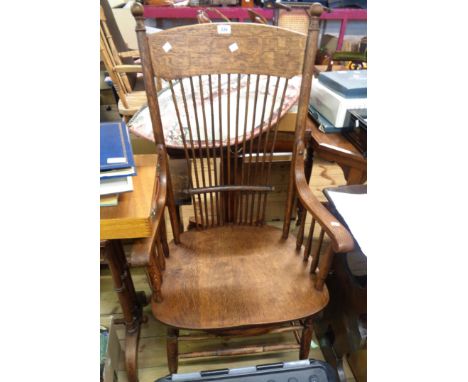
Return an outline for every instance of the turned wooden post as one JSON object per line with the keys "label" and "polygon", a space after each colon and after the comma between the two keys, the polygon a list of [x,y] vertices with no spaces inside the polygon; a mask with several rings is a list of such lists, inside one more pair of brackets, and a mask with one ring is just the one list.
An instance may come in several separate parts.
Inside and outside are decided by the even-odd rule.
{"label": "turned wooden post", "polygon": [[304,326],[302,332],[300,344],[300,348],[299,359],[303,360],[308,358],[309,356],[313,330],[312,325],[312,320],[310,317],[305,319]]}
{"label": "turned wooden post", "polygon": [[[308,111],[308,103],[310,96],[312,79],[317,49],[319,32],[320,30],[319,19],[324,10],[323,6],[317,2],[311,5],[309,12],[310,14],[310,21],[308,31],[302,77],[301,89],[300,91],[295,133],[295,143],[300,140],[303,140]],[[296,154],[296,144],[295,144],[293,150],[288,191],[285,214],[283,229],[283,239],[287,238],[289,233],[291,216],[293,207],[295,194],[294,175],[294,166]]]}
{"label": "turned wooden post", "polygon": [[[157,91],[154,79],[155,77],[152,65],[146,58],[149,57],[149,48],[147,39],[143,13],[144,9],[142,4],[135,1],[131,8],[132,13],[136,21],[136,26],[135,30],[137,35],[137,39],[140,52],[144,82],[153,130],[154,137],[156,145],[162,145],[164,148],[164,153],[160,155],[167,155],[165,148],[165,143],[159,107],[157,100]],[[167,201],[175,244],[180,244],[180,238],[179,223],[176,212],[175,200],[170,171],[167,171],[167,188],[168,190]]]}
{"label": "turned wooden post", "polygon": [[167,337],[166,341],[167,353],[168,366],[171,373],[176,373],[178,368],[178,341],[179,329],[169,327],[167,330]]}

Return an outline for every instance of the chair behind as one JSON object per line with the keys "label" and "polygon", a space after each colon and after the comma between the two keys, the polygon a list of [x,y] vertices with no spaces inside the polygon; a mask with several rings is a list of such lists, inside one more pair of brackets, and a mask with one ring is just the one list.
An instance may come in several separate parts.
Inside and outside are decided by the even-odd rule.
{"label": "chair behind", "polygon": [[[142,68],[140,64],[135,64],[135,60],[140,57],[139,51],[131,50],[120,51],[116,45],[116,40],[110,30],[107,17],[101,4],[100,11],[100,32],[101,38],[100,42],[101,58],[112,81],[119,98],[118,108],[120,113],[127,119],[134,115],[147,102],[145,91],[141,89],[141,78],[138,78],[137,73],[142,73]],[[158,90],[162,90],[162,83],[160,79],[156,79],[156,85]]]}

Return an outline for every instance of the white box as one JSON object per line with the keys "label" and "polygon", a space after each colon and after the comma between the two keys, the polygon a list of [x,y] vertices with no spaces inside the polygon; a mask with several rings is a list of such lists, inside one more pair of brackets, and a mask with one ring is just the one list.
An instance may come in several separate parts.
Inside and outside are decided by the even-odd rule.
{"label": "white box", "polygon": [[314,78],[312,84],[312,88],[310,100],[310,104],[324,117],[332,124],[339,129],[344,126],[347,110],[352,109],[367,109],[367,98],[346,98],[331,90],[322,84],[318,79]]}

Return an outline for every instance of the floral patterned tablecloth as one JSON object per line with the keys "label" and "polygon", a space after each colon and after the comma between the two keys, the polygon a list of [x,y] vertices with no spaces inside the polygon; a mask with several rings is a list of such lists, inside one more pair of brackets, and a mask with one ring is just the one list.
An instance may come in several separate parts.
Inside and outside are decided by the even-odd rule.
{"label": "floral patterned tablecloth", "polygon": [[[213,98],[213,110],[211,109],[209,79],[208,75],[195,78],[191,81],[187,78],[177,82],[173,86],[184,136],[188,143],[190,137],[189,124],[195,146],[200,142],[201,146],[205,146],[207,140],[209,146],[227,145],[228,138],[233,145],[236,140],[240,142],[258,134],[268,128],[269,124],[273,125],[298,101],[301,81],[301,76],[293,77],[288,81],[283,104],[280,111],[279,109],[286,79],[269,78],[263,75],[250,75],[249,85],[247,75],[241,75],[239,80],[237,75],[229,76],[225,74],[212,76],[211,91]],[[158,94],[161,117],[166,145],[171,148],[183,148],[183,139],[171,90],[167,88]],[[148,107],[144,106],[128,123],[129,130],[137,136],[154,141],[152,126]],[[254,117],[255,91],[258,80],[258,90],[255,117]],[[221,130],[219,116],[219,102],[221,98]],[[278,82],[277,95],[273,106],[273,97]],[[184,106],[182,88],[185,94],[186,108]],[[228,122],[228,97],[229,101],[230,117]],[[239,97],[239,106],[237,111],[237,97]],[[196,96],[192,98],[192,90]],[[237,91],[240,83],[240,92]],[[194,98],[196,106],[194,110]]]}

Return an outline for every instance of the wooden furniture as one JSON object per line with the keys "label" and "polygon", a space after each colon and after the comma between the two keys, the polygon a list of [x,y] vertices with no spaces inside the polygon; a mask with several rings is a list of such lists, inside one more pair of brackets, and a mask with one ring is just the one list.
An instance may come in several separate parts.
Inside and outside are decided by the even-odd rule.
{"label": "wooden furniture", "polygon": [[[362,155],[359,151],[346,137],[339,133],[324,133],[319,130],[316,122],[308,115],[306,122],[305,136],[306,148],[305,168],[306,172],[306,180],[309,181],[313,162],[313,157],[316,155],[328,161],[335,162],[342,168],[347,184],[363,184],[367,178],[367,158]],[[281,137],[281,150],[285,151],[292,150],[293,145],[292,132],[289,125],[279,123],[278,137]],[[324,69],[324,67],[319,67],[319,70]]]}
{"label": "wooden furniture", "polygon": [[250,21],[253,22],[263,24],[268,24],[268,20],[263,16],[257,12],[252,9],[247,9],[247,11],[249,15]]}
{"label": "wooden furniture", "polygon": [[[158,100],[152,78],[157,75],[168,82],[180,128],[187,167],[192,164],[190,187],[184,191],[192,198],[197,230],[180,233],[173,222],[174,240],[168,245],[168,258],[163,262],[154,261],[150,266],[151,271],[161,276],[162,286],[155,281],[151,303],[154,316],[167,326],[167,358],[170,372],[177,372],[179,358],[187,358],[289,349],[299,349],[299,358],[304,359],[308,357],[312,335],[312,318],[326,306],[329,297],[325,282],[335,252],[346,252],[352,250],[353,242],[348,231],[315,199],[304,177],[304,131],[319,29],[319,18],[324,9],[319,3],[310,7],[311,18],[308,36],[271,26],[249,23],[207,23],[176,28],[151,35],[145,34],[143,5],[134,2],[131,10],[134,15],[155,142],[163,151],[165,142]],[[281,106],[289,79],[302,73],[302,81],[293,155],[283,230],[267,226],[264,220],[267,197],[272,188],[270,184],[271,163],[277,136],[277,124],[272,124],[272,116]],[[261,346],[226,351],[179,353],[178,344],[180,340],[199,340],[207,337],[203,334],[180,335],[180,329],[208,332],[208,336],[251,335],[274,331],[299,331],[297,343],[267,347]],[[305,217],[297,239],[288,236],[295,196],[312,217],[311,229],[305,234]],[[241,89],[240,82],[247,82],[247,87],[255,88],[255,106],[247,111],[249,103],[239,104],[240,95],[230,92],[231,81],[221,82],[221,74],[233,78]],[[263,97],[258,96],[261,75],[274,86]],[[263,119],[266,113],[268,122],[255,129],[256,115]],[[153,242],[162,241],[159,231],[154,231]],[[203,92],[202,78],[209,83],[208,91]],[[173,193],[168,172],[168,197]],[[173,203],[168,205],[171,216],[175,215]],[[246,117],[243,124],[238,123],[240,113]],[[215,91],[221,102],[212,102]],[[317,240],[313,240],[314,227],[319,234]],[[207,102],[197,102],[198,97]]]}
{"label": "wooden furniture", "polygon": [[100,44],[101,58],[112,81],[115,89],[119,97],[118,106],[119,113],[127,118],[136,113],[146,102],[146,96],[144,91],[140,90],[138,91],[133,88],[136,85],[130,83],[127,73],[137,73],[141,72],[141,65],[127,64],[123,66],[122,57],[130,57],[139,58],[139,51],[131,51],[123,53],[119,53],[114,43],[107,24],[107,20],[102,7],[100,9]]}
{"label": "wooden furniture", "polygon": [[306,163],[308,168],[312,168],[313,157],[314,153],[324,159],[329,161],[336,162],[343,170],[348,185],[359,184],[363,184],[367,178],[367,160],[352,143],[347,140],[341,133],[324,133],[319,130],[315,121],[309,117],[306,124],[306,129],[310,134],[310,140],[307,149]]}
{"label": "wooden furniture", "polygon": [[[100,12],[100,46],[101,58],[112,81],[117,94],[119,98],[118,105],[119,112],[127,120],[131,118],[147,101],[145,92],[143,88],[143,82],[142,77],[138,77],[137,74],[142,72],[141,65],[133,63],[124,63],[123,60],[128,61],[128,59],[134,60],[139,58],[139,51],[130,51],[119,52],[114,42],[114,39],[107,24],[107,18],[101,5]],[[161,80],[156,79],[156,87],[158,91],[162,88]]]}
{"label": "wooden furniture", "polygon": [[146,237],[151,235],[152,220],[150,215],[154,184],[157,178],[155,169],[157,161],[157,155],[147,154],[143,155],[135,155],[135,163],[137,167],[137,176],[133,177],[134,191],[123,193],[119,195],[118,205],[113,207],[100,207],[100,235],[101,239],[111,239],[134,238]]}
{"label": "wooden furniture", "polygon": [[[158,20],[163,19],[196,19],[199,10],[206,10],[206,7],[158,7],[147,5],[144,6],[144,18],[153,18]],[[243,22],[249,20],[249,15],[248,10],[251,8],[235,7],[222,7],[220,10],[224,16],[231,20],[238,20],[239,22]],[[255,7],[254,10],[269,21],[274,17],[274,10]],[[211,20],[220,18],[219,14],[211,10],[207,10],[206,13]]]}
{"label": "wooden furniture", "polygon": [[[338,51],[342,49],[347,27],[349,21],[363,21],[367,20],[367,9],[334,9],[329,12],[324,12],[321,16],[321,20],[328,21],[340,21],[340,27],[336,50]],[[145,18],[152,18],[157,20],[172,19],[197,19],[197,14],[199,9],[203,9],[205,7],[158,7],[149,5],[145,5],[144,10],[144,14]],[[223,7],[221,9],[223,14],[231,20],[237,20],[240,22],[244,22],[250,19],[248,10],[253,8],[237,7]],[[276,26],[278,24],[274,21],[279,19],[278,13],[283,13],[287,16],[296,14],[296,8],[300,8],[300,6],[292,6],[293,12],[287,13],[281,10],[256,7],[253,10],[268,20],[272,20]],[[207,12],[210,19],[216,19],[218,16],[214,13]]]}
{"label": "wooden furniture", "polygon": [[[322,316],[314,322],[317,337],[326,361],[336,369],[341,381],[349,380],[350,375],[345,376],[343,363],[345,357],[357,382],[363,382],[367,381],[367,260],[364,254],[357,249],[353,253],[341,254],[334,257],[332,267],[333,271],[327,280],[330,296],[330,304],[325,308]],[[367,193],[367,185],[352,185],[333,188],[329,191],[359,194]],[[337,214],[333,204],[333,198],[325,188],[324,192],[329,202],[330,210],[333,214]]]}
{"label": "wooden furniture", "polygon": [[[161,281],[161,277],[151,265],[157,262],[162,268],[164,260],[163,254],[167,254],[166,228],[164,222],[164,208],[166,204],[173,205],[171,197],[167,198],[167,158],[162,147],[157,147],[157,155],[135,155],[135,163],[137,167],[137,175],[133,178],[134,186],[134,191],[119,195],[119,205],[111,207],[100,207],[100,226],[101,254],[107,262],[111,271],[115,289],[121,305],[124,318],[115,322],[126,326],[125,354],[125,364],[130,382],[137,382],[137,354],[141,322],[145,321],[142,311],[143,306],[147,304],[148,300],[143,292],[136,292],[133,283],[131,276],[130,266],[147,266],[151,288],[158,291]],[[135,241],[128,262],[125,255],[121,239],[142,238]]]}
{"label": "wooden furniture", "polygon": [[227,17],[226,18],[222,12],[215,8],[207,8],[203,9],[203,8],[198,9],[197,14],[197,21],[200,23],[210,23],[212,22],[208,15],[207,16],[207,11],[211,11],[212,13],[216,13],[220,18],[227,22],[231,22],[230,21]]}

